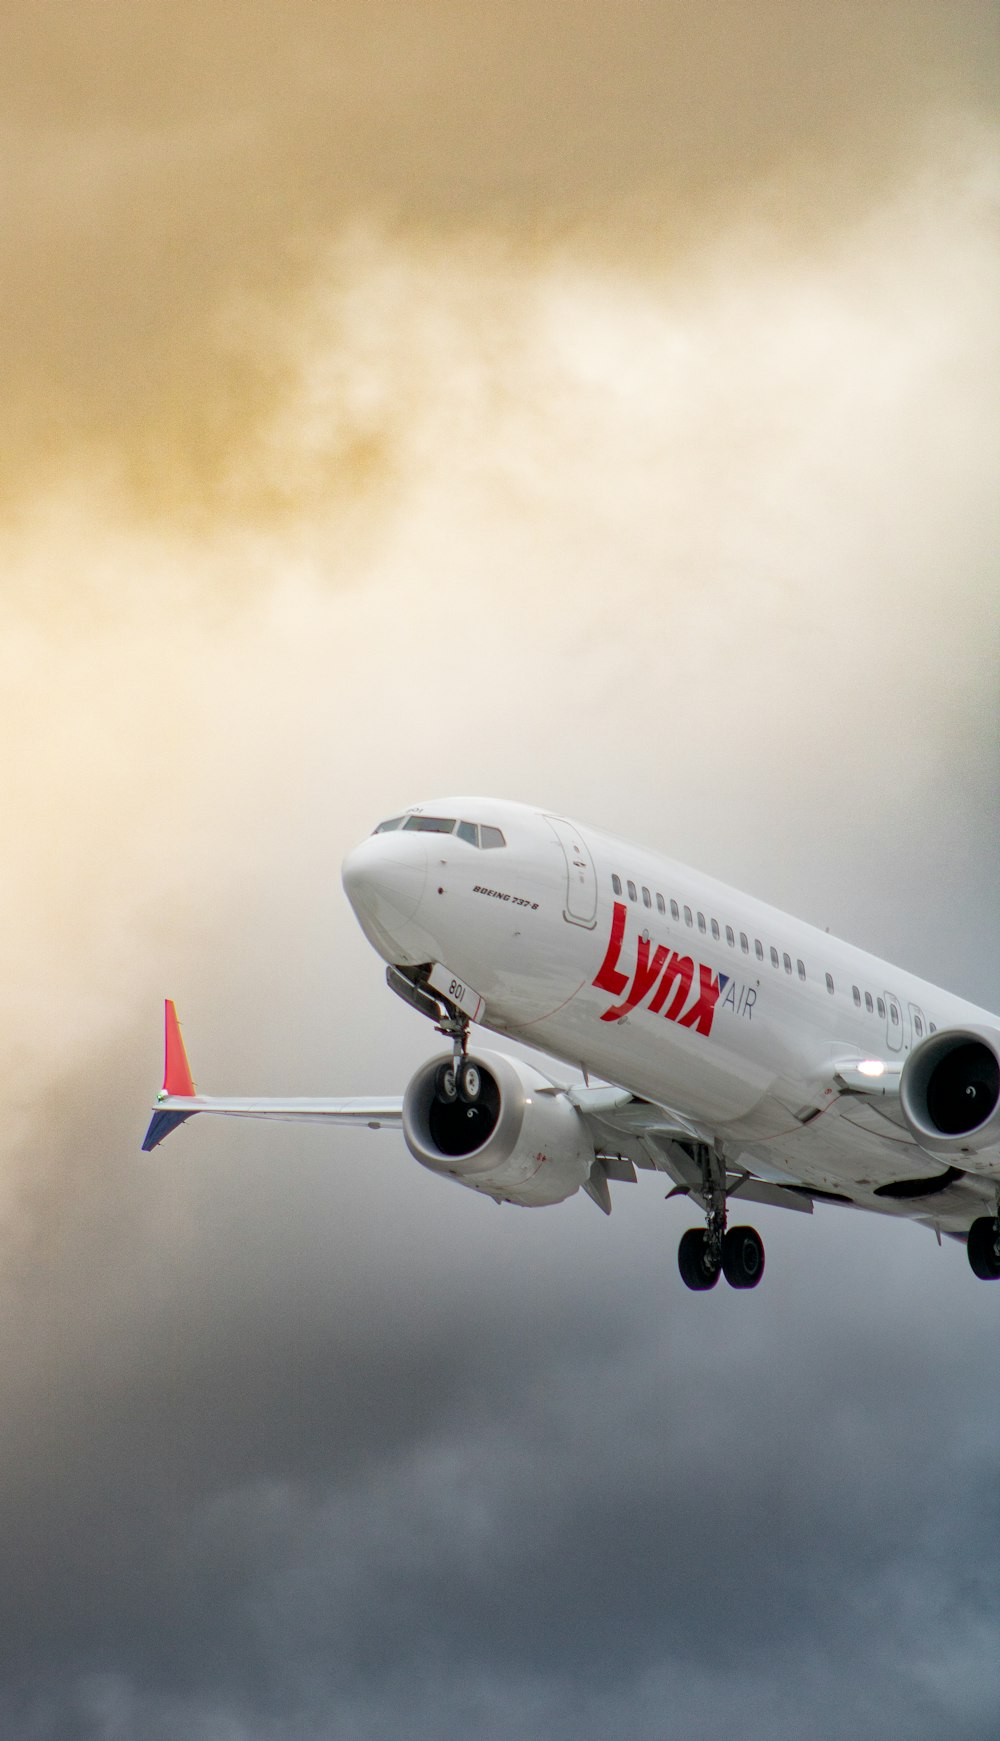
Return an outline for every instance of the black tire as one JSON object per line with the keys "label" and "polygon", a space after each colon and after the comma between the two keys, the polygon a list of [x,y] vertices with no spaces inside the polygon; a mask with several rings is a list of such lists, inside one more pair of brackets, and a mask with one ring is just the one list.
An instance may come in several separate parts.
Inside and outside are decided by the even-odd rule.
{"label": "black tire", "polygon": [[722,1257],[723,1272],[729,1285],[737,1289],[749,1289],[757,1286],[763,1275],[765,1263],[763,1244],[756,1230],[748,1226],[730,1228],[723,1238]]}
{"label": "black tire", "polygon": [[709,1261],[707,1232],[696,1227],[685,1232],[681,1239],[678,1250],[678,1266],[681,1277],[687,1287],[695,1291],[705,1291],[715,1286],[719,1276],[719,1269]]}
{"label": "black tire", "polygon": [[435,1079],[435,1095],[438,1101],[445,1105],[452,1105],[458,1097],[458,1089],[455,1069],[452,1061],[446,1061],[439,1066]]}
{"label": "black tire", "polygon": [[972,1223],[967,1238],[967,1256],[974,1274],[981,1279],[1000,1279],[1000,1230],[997,1219],[990,1217],[979,1217]]}
{"label": "black tire", "polygon": [[457,1091],[460,1099],[467,1105],[473,1106],[478,1103],[482,1089],[482,1077],[478,1066],[470,1060],[464,1059],[458,1073]]}

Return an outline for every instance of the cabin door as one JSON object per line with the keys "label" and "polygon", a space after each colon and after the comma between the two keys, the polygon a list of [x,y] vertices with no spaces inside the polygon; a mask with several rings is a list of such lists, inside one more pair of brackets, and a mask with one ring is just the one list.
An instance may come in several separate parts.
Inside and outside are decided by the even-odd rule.
{"label": "cabin door", "polygon": [[566,871],[566,900],[563,913],[566,921],[590,929],[596,926],[597,896],[596,872],[590,851],[576,826],[561,818],[550,816],[546,819],[559,841],[564,856]]}

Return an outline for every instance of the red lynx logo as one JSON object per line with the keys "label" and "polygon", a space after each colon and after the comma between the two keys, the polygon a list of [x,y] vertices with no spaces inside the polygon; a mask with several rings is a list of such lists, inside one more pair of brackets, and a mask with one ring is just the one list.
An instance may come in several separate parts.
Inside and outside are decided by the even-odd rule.
{"label": "red lynx logo", "polygon": [[702,1034],[710,1035],[717,1005],[732,1006],[734,1012],[750,1017],[757,993],[750,987],[741,987],[737,1003],[737,988],[730,977],[669,949],[668,945],[653,945],[646,934],[637,937],[635,967],[623,972],[620,967],[627,921],[627,907],[622,903],[614,902],[611,929],[606,955],[592,984],[619,999],[601,1015],[601,1021],[612,1022],[620,1020],[649,998],[648,1011]]}

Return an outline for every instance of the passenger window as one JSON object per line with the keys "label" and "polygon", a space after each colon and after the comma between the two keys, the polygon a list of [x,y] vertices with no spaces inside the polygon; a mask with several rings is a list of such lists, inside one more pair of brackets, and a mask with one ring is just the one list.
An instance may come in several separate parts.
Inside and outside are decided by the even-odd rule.
{"label": "passenger window", "polygon": [[693,923],[693,919],[692,912],[689,906],[685,905],[683,910],[685,923],[690,927]]}
{"label": "passenger window", "polygon": [[699,911],[697,914],[697,922],[699,931],[702,933],[706,933],[706,921],[704,915]]}
{"label": "passenger window", "polygon": [[879,1016],[883,1019],[885,1019],[886,1011],[884,1000],[879,996],[877,999],[877,1009]]}
{"label": "passenger window", "polygon": [[476,824],[464,821],[459,821],[456,832],[459,838],[476,847],[479,845],[478,828]]}
{"label": "passenger window", "polygon": [[649,889],[643,885],[642,890],[642,897],[643,903],[647,908],[651,908],[651,898]]}
{"label": "passenger window", "polygon": [[659,891],[656,895],[656,903],[657,909],[660,914],[665,915],[666,909],[664,898]]}
{"label": "passenger window", "polygon": [[712,918],[711,923],[711,932],[714,939],[720,940],[720,929],[716,919]]}
{"label": "passenger window", "polygon": [[484,849],[503,848],[506,844],[505,837],[500,829],[494,826],[480,825],[480,844]]}
{"label": "passenger window", "polygon": [[807,976],[804,964],[801,959],[797,959],[797,970],[800,980],[805,981]]}
{"label": "passenger window", "polygon": [[874,1013],[873,999],[870,993],[866,991],[864,995],[865,999],[865,1006],[868,1013]]}
{"label": "passenger window", "polygon": [[784,969],[790,975],[792,971],[792,966],[790,956],[784,952],[782,957]]}
{"label": "passenger window", "polygon": [[772,967],[776,969],[779,967],[779,957],[777,949],[772,945],[770,948],[770,956]]}
{"label": "passenger window", "polygon": [[917,1011],[914,1015],[914,1025],[917,1036],[923,1036],[923,1022],[920,1015]]}
{"label": "passenger window", "polygon": [[933,1022],[929,1022],[929,1032],[933,1033],[937,1031],[937,1025]]}
{"label": "passenger window", "polygon": [[833,995],[835,990],[833,978],[829,972],[826,972],[825,977],[826,986],[829,994]]}
{"label": "passenger window", "polygon": [[616,896],[621,896],[622,892],[622,883],[620,878],[617,873],[612,873],[612,883],[613,891]]}
{"label": "passenger window", "polygon": [[629,899],[633,902],[637,900],[637,891],[635,883],[631,880],[628,880],[627,885],[628,895]]}
{"label": "passenger window", "polygon": [[894,1026],[899,1024],[899,1013],[895,1004],[890,1004],[889,1009],[891,1021]]}
{"label": "passenger window", "polygon": [[727,942],[730,947],[735,947],[735,935],[733,929],[730,925],[726,925],[726,938]]}
{"label": "passenger window", "polygon": [[746,933],[740,932],[740,943],[741,949],[744,954],[749,954],[749,945],[748,938]]}
{"label": "passenger window", "polygon": [[861,995],[858,987],[855,984],[852,988],[853,999],[857,1007],[861,1008]]}
{"label": "passenger window", "polygon": [[755,953],[758,960],[763,962],[764,958],[764,951],[763,946],[760,940],[755,938],[754,943]]}
{"label": "passenger window", "polygon": [[671,899],[670,904],[670,909],[671,917],[675,920],[679,920],[680,914],[678,904],[675,899]]}

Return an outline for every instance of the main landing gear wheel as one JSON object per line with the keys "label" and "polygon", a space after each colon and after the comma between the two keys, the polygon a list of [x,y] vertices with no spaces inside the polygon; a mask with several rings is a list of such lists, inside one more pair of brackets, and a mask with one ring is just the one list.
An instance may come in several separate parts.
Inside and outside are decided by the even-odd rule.
{"label": "main landing gear wheel", "polygon": [[729,1285],[736,1289],[749,1289],[757,1286],[763,1276],[765,1259],[763,1243],[756,1230],[748,1226],[730,1228],[725,1234],[722,1243],[722,1270]]}
{"label": "main landing gear wheel", "polygon": [[696,1291],[706,1291],[716,1285],[720,1272],[718,1264],[712,1261],[709,1236],[703,1229],[695,1228],[685,1232],[680,1241],[678,1252],[678,1265],[681,1277],[687,1287]]}
{"label": "main landing gear wheel", "polygon": [[981,1279],[1000,1279],[1000,1217],[979,1217],[972,1223],[967,1238],[967,1256],[974,1274]]}

